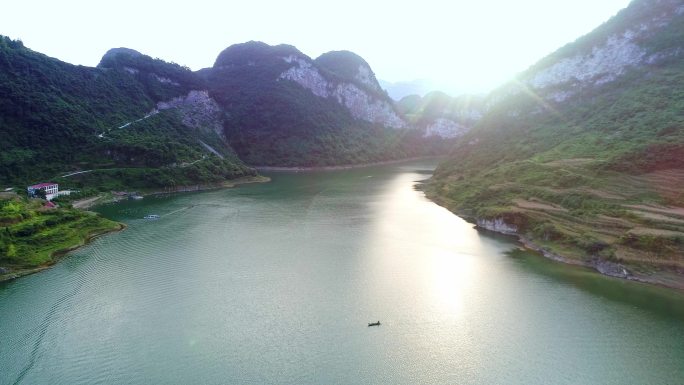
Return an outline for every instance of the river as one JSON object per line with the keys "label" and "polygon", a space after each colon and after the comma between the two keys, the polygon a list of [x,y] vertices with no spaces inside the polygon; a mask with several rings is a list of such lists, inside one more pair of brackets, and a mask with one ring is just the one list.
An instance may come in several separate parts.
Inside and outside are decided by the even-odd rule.
{"label": "river", "polygon": [[[559,264],[520,250],[512,239],[480,233],[470,224],[426,199],[414,184],[429,177],[435,161],[414,161],[399,164],[338,171],[269,174],[273,182],[223,190],[153,197],[99,207],[101,214],[129,225],[125,232],[108,235],[74,252],[48,271],[0,284],[0,384],[603,384],[684,384],[684,294],[606,277],[581,268]],[[160,220],[142,220],[146,214],[159,214]],[[368,328],[367,323],[380,320],[382,325]]]}

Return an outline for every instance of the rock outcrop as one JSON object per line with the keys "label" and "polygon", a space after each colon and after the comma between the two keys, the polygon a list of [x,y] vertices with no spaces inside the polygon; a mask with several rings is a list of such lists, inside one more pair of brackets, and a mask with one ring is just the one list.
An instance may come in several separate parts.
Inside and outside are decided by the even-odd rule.
{"label": "rock outcrop", "polygon": [[427,137],[436,136],[447,139],[456,138],[462,135],[469,130],[469,127],[462,125],[455,121],[449,119],[443,118],[437,118],[432,122],[428,124],[425,130],[424,136]]}
{"label": "rock outcrop", "polygon": [[502,234],[511,235],[518,235],[518,227],[512,224],[507,223],[503,218],[496,218],[492,219],[478,219],[476,225],[487,230],[497,232]]}
{"label": "rock outcrop", "polygon": [[393,159],[440,153],[444,151],[439,140],[427,139],[397,111],[394,103],[381,88],[370,66],[359,56],[347,51],[328,52],[313,60],[292,46],[286,45],[272,46],[258,41],[230,46],[221,52],[212,68],[201,71],[200,75],[206,80],[209,93],[223,110],[224,128],[227,140],[241,158],[254,165],[300,167],[327,166],[377,162]]}
{"label": "rock outcrop", "polygon": [[337,79],[324,76],[316,63],[298,55],[289,55],[281,59],[292,66],[280,74],[278,80],[290,80],[309,90],[317,96],[325,98],[332,98],[348,109],[354,117],[372,123],[394,128],[407,128],[407,123],[397,114],[391,101],[382,91],[369,66],[362,63],[354,66],[350,77],[337,76]]}
{"label": "rock outcrop", "polygon": [[156,110],[178,109],[182,115],[182,121],[185,126],[195,129],[210,131],[215,133],[225,140],[223,129],[222,110],[215,100],[210,97],[208,91],[204,90],[192,90],[185,96],[177,97],[170,100],[157,103]]}
{"label": "rock outcrop", "polygon": [[563,102],[575,96],[584,89],[597,87],[616,81],[629,72],[630,68],[636,68],[641,66],[656,65],[661,61],[680,56],[684,53],[678,46],[653,48],[650,43],[651,38],[666,31],[676,19],[684,13],[684,7],[678,0],[660,0],[655,7],[653,2],[638,0],[620,16],[627,21],[618,28],[610,28],[605,25],[588,35],[579,39],[574,43],[562,48],[519,76],[517,87],[513,87],[513,95],[531,90],[549,102],[558,103]]}

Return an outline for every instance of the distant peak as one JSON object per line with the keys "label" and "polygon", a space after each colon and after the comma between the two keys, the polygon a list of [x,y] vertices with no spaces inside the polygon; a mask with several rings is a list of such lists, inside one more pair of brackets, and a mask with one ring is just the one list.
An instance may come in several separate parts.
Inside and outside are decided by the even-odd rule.
{"label": "distant peak", "polygon": [[223,50],[218,56],[214,66],[241,65],[252,62],[254,63],[272,59],[285,57],[293,55],[309,58],[295,47],[291,45],[282,44],[273,46],[263,42],[257,41],[251,41],[232,45]]}
{"label": "distant peak", "polygon": [[107,51],[103,57],[104,58],[110,56],[126,55],[127,56],[143,56],[143,54],[133,49],[122,47],[118,47],[120,48],[113,48]]}
{"label": "distant peak", "polygon": [[363,65],[369,67],[369,65],[362,57],[355,53],[347,50],[341,50],[337,51],[332,51],[322,54],[315,60],[320,63],[338,62],[342,62],[347,65]]}
{"label": "distant peak", "polygon": [[436,90],[427,93],[424,97],[426,99],[449,99],[452,97],[446,93],[442,91]]}
{"label": "distant peak", "polygon": [[318,66],[345,80],[353,80],[359,82],[372,89],[378,91],[382,90],[369,64],[360,56],[350,51],[342,50],[340,51],[330,51],[319,56],[315,61]]}
{"label": "distant peak", "polygon": [[133,49],[122,47],[118,48],[113,48],[107,51],[103,56],[98,65],[98,67],[105,68],[113,68],[118,67],[120,63],[130,61],[130,59],[144,57],[146,56],[141,53]]}

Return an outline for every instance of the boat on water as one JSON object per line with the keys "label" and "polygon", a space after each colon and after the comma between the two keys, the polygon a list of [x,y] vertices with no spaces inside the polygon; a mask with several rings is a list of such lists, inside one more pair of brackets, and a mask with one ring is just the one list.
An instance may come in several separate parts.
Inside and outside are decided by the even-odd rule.
{"label": "boat on water", "polygon": [[155,214],[149,214],[145,216],[144,219],[152,220],[153,219],[159,219],[160,217],[159,215]]}
{"label": "boat on water", "polygon": [[375,326],[380,326],[381,324],[381,322],[379,321],[376,322],[368,323],[368,327]]}

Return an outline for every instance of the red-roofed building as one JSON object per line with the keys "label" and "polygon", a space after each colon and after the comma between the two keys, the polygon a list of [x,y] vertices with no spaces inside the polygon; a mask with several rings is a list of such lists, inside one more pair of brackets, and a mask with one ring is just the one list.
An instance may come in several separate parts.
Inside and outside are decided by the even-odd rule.
{"label": "red-roofed building", "polygon": [[45,192],[46,199],[49,201],[55,197],[59,195],[59,189],[57,183],[47,182],[49,183],[42,183],[30,186],[29,185],[27,189],[29,197],[36,197],[37,191],[41,190]]}

